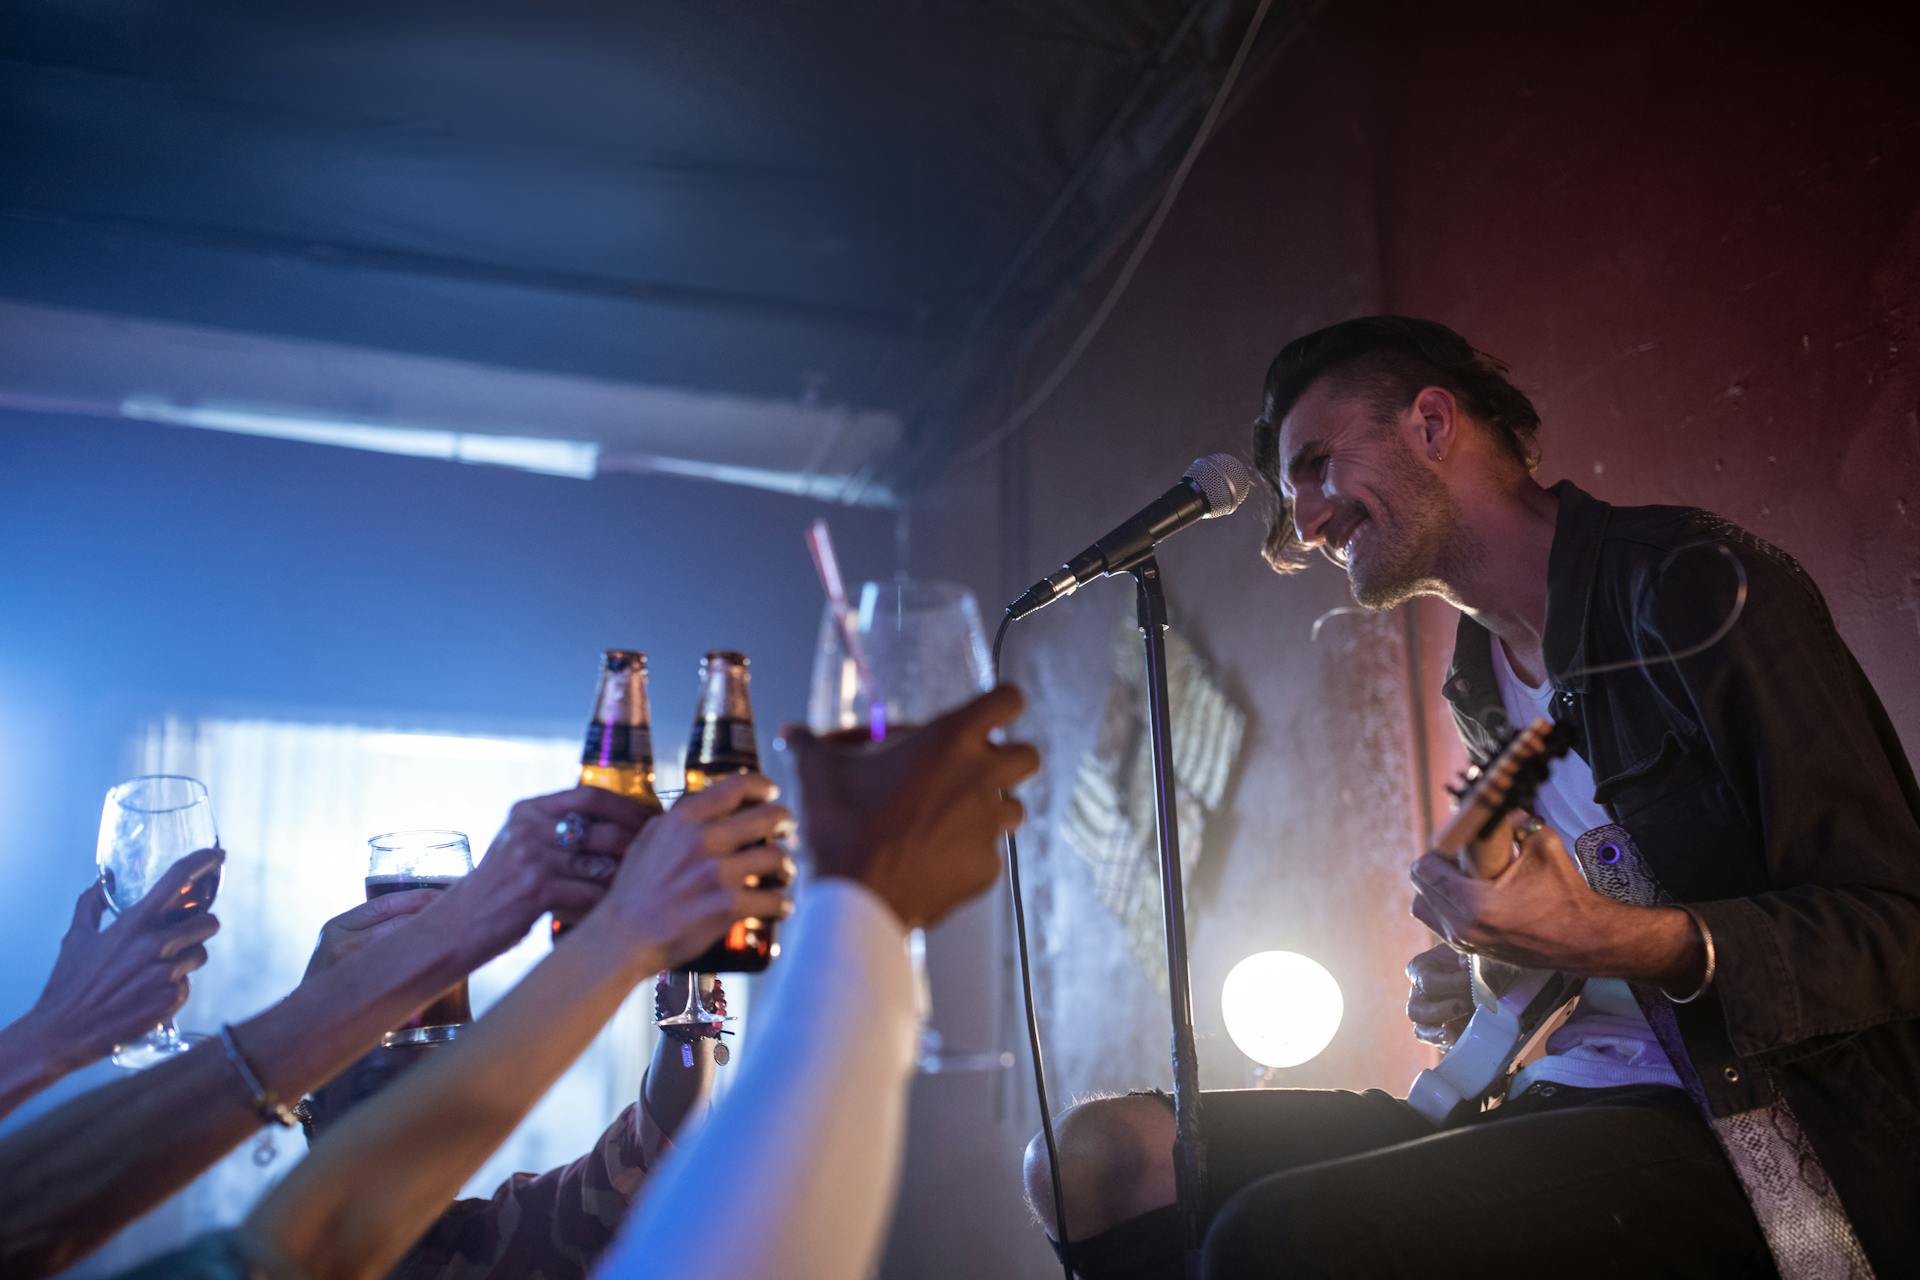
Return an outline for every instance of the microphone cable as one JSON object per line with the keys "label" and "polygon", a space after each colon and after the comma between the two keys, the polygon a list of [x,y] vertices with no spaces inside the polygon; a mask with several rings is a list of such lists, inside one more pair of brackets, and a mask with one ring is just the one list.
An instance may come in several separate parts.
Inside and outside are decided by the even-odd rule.
{"label": "microphone cable", "polygon": [[[1048,1097],[1036,1008],[1033,993],[1027,934],[1020,881],[1016,832],[1010,829],[1005,836],[1009,889],[1015,927],[1022,995],[1042,1133],[1047,1154],[1054,1213],[1056,1240],[1061,1256],[1065,1280],[1076,1280],[1070,1257],[1070,1237],[1058,1161],[1056,1140]],[[1013,618],[1003,614],[992,644],[991,665],[995,683],[1000,681],[1002,648]]]}

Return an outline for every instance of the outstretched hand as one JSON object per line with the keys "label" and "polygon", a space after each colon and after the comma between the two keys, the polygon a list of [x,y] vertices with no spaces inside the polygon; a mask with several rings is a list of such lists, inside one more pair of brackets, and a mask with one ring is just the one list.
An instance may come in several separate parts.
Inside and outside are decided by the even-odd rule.
{"label": "outstretched hand", "polygon": [[[473,872],[447,891],[469,913],[472,925],[485,939],[484,955],[498,954],[520,940],[541,915],[550,911],[562,920],[575,920],[597,905],[614,875],[616,860],[659,809],[601,788],[581,785],[562,792],[525,799],[514,805],[504,825]],[[583,839],[571,849],[559,846],[556,826],[569,813],[578,813],[586,823]]]}
{"label": "outstretched hand", "polygon": [[218,918],[196,907],[207,899],[209,878],[216,882],[225,852],[215,847],[188,854],[174,863],[148,893],[103,930],[99,926],[108,908],[104,893],[97,881],[80,895],[46,986],[28,1017],[41,1027],[49,1052],[71,1069],[95,1060],[178,1012],[189,994],[188,975],[207,962],[206,942],[221,928]]}
{"label": "outstretched hand", "polygon": [[1028,743],[995,744],[989,734],[1019,717],[1025,702],[1017,687],[1003,685],[919,728],[893,734],[877,743],[858,730],[820,736],[796,728],[782,731],[783,746],[794,754],[799,779],[805,842],[820,877],[844,877],[863,883],[881,897],[909,928],[932,924],[991,885],[999,874],[998,838],[1024,820],[1024,807],[1005,792],[1039,770],[1040,754]]}
{"label": "outstretched hand", "polygon": [[435,901],[445,891],[437,889],[416,889],[385,894],[358,905],[329,919],[322,927],[315,949],[310,958],[302,981],[309,979],[377,940],[403,926],[404,922]]}
{"label": "outstretched hand", "polygon": [[748,773],[727,776],[704,790],[684,796],[665,815],[651,820],[627,848],[595,917],[603,914],[620,928],[623,937],[638,947],[663,946],[669,969],[698,956],[736,920],[748,917],[779,920],[792,913],[787,889],[761,886],[762,877],[790,883],[796,869],[782,841],[793,831],[793,813],[774,802],[779,789],[762,774]]}

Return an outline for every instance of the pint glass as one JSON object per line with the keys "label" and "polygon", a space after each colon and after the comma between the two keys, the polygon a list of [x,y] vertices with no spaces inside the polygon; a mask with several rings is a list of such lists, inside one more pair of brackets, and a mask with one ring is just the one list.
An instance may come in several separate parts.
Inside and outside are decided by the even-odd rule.
{"label": "pint glass", "polygon": [[[449,830],[407,830],[376,836],[368,840],[370,854],[365,886],[368,901],[392,893],[413,890],[444,890],[473,869],[468,837],[463,833]],[[467,980],[465,976],[400,1027],[384,1035],[383,1047],[452,1041],[472,1019]]]}

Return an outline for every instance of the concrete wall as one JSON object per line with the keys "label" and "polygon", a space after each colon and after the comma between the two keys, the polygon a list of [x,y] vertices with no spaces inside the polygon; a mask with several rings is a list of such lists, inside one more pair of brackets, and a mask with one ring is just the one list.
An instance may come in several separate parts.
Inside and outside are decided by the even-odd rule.
{"label": "concrete wall", "polygon": [[[1704,504],[1783,544],[1813,571],[1910,747],[1920,749],[1920,364],[1912,350],[1920,233],[1920,115],[1906,87],[1913,20],[1831,9],[1789,20],[1730,6],[1577,8],[1495,3],[1443,6],[1375,2],[1330,6],[1252,88],[1211,146],[1130,292],[1084,360],[1029,428],[931,493],[916,512],[916,566],[971,576],[986,598],[1002,601],[1157,492],[1197,453],[1246,446],[1266,360],[1299,331],[1354,314],[1389,310],[1440,318],[1509,361],[1544,413],[1542,479],[1569,477],[1612,501]],[[1432,797],[1458,756],[1434,689],[1451,643],[1452,610],[1433,605],[1373,619],[1336,614],[1310,643],[1313,619],[1347,601],[1331,568],[1279,581],[1257,561],[1258,513],[1186,533],[1163,554],[1177,625],[1200,645],[1253,718],[1239,777],[1188,890],[1204,1082],[1244,1084],[1246,1063],[1222,1033],[1219,984],[1234,959],[1267,946],[1305,950],[1333,970],[1348,999],[1344,1028],[1320,1059],[1284,1075],[1290,1085],[1400,1088],[1422,1059],[1404,1028],[1402,961],[1426,940],[1406,915],[1405,877]],[[1108,582],[1020,626],[1008,654],[1037,705],[1023,730],[1050,751],[1023,849],[1054,1098],[1169,1081],[1166,1002],[1129,961],[1084,867],[1055,837],[1067,790],[1106,697],[1108,631],[1132,607],[1128,588]],[[996,1088],[941,1079],[921,1083],[906,1199],[886,1274],[901,1277],[1058,1274],[1010,1191],[1035,1114],[1024,1064]],[[934,938],[936,1002],[951,1017],[1020,1041],[1003,969],[1011,948],[1001,911],[976,913]],[[1042,378],[1098,299],[1104,280],[1091,286],[1003,393],[1002,405]]]}

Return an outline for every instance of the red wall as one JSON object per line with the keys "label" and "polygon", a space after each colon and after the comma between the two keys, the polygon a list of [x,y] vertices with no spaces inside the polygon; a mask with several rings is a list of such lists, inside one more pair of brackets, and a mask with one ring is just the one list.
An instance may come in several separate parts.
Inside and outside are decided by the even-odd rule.
{"label": "red wall", "polygon": [[1813,20],[1650,6],[1583,31],[1519,5],[1469,21],[1402,27],[1406,59],[1382,103],[1379,158],[1384,293],[1389,308],[1444,319],[1510,362],[1543,411],[1544,478],[1567,477],[1616,502],[1686,502],[1712,508],[1793,551],[1821,583],[1846,637],[1880,690],[1911,752],[1920,749],[1920,357],[1915,345],[1920,278],[1920,108],[1912,91],[1916,27],[1843,4]]}
{"label": "red wall", "polygon": [[[1365,311],[1395,310],[1443,320],[1509,361],[1544,413],[1542,479],[1569,477],[1610,500],[1704,504],[1784,545],[1812,570],[1911,749],[1920,749],[1920,368],[1912,343],[1920,238],[1920,111],[1910,90],[1914,29],[1831,6],[1795,20],[1724,6],[1348,3],[1329,6],[1254,86],[1210,147],[1124,303],[1043,414],[991,458],[952,474],[914,510],[914,569],[971,579],[991,607],[1158,491],[1197,453],[1245,447],[1266,361],[1302,330]],[[1177,619],[1253,715],[1239,778],[1188,889],[1197,1012],[1208,1084],[1244,1083],[1246,1064],[1221,1031],[1218,985],[1234,959],[1269,945],[1308,951],[1332,968],[1348,996],[1346,1024],[1325,1055],[1288,1076],[1289,1084],[1401,1087],[1421,1059],[1404,1026],[1401,963],[1425,936],[1406,916],[1405,868],[1421,841],[1421,777],[1443,778],[1456,751],[1433,691],[1451,639],[1451,611],[1440,605],[1373,619],[1338,616],[1310,643],[1309,625],[1346,595],[1332,569],[1280,581],[1257,560],[1258,514],[1188,532],[1163,555]],[[1054,827],[1106,695],[1108,631],[1131,605],[1125,587],[1105,583],[1023,625],[1009,651],[1036,704],[1023,730],[1049,750],[1048,773],[1029,793],[1028,890],[1056,1096],[1168,1080],[1165,999],[1135,968]],[[1008,1195],[1034,1114],[1023,1075],[996,1085],[933,1081],[918,1091],[907,1187],[888,1276],[1046,1275],[1052,1262]],[[1004,993],[1005,909],[995,902],[933,938],[936,1005],[970,1037],[1018,1041]],[[1068,309],[1050,343],[1009,380],[1006,397],[1039,380],[1097,300],[1102,281]]]}

